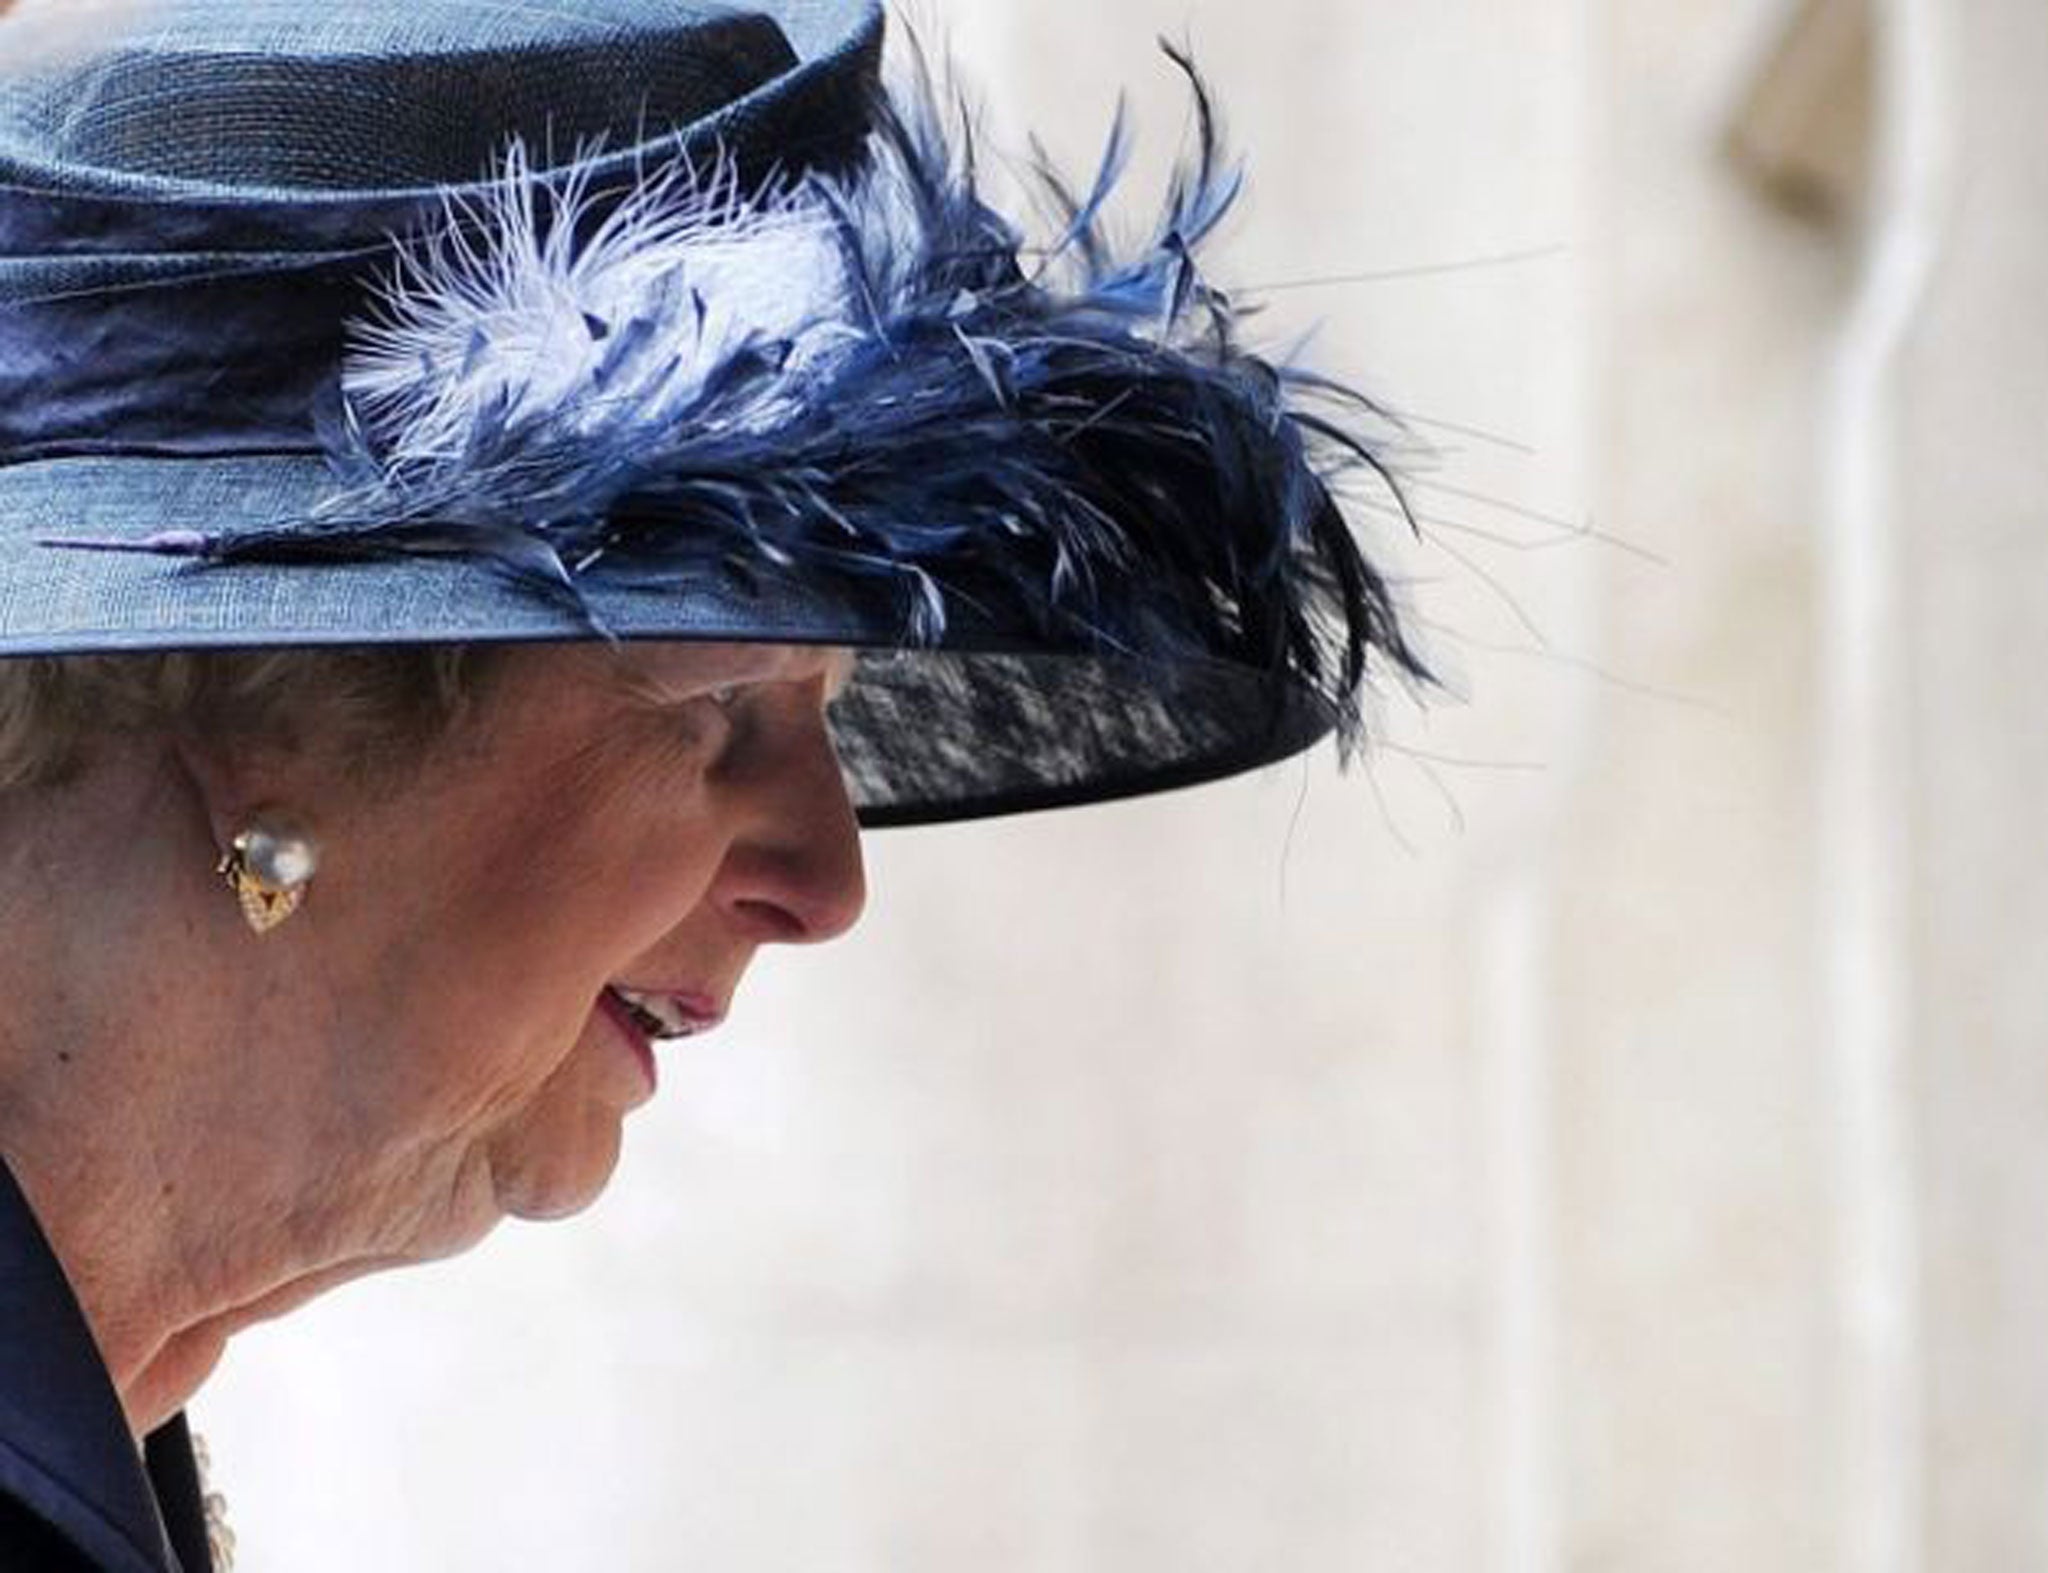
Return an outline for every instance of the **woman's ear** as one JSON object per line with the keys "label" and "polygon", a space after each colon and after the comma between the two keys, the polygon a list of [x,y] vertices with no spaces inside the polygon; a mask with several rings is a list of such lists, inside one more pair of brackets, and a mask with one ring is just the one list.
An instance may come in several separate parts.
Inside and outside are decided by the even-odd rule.
{"label": "woman's ear", "polygon": [[241,773],[227,756],[225,750],[189,734],[174,735],[167,751],[167,762],[185,788],[196,810],[206,823],[211,840],[217,848],[225,849],[235,833],[230,827],[240,813],[239,804],[245,799],[245,788],[239,777]]}
{"label": "woman's ear", "polygon": [[176,764],[205,823],[218,857],[217,867],[234,892],[246,923],[258,934],[267,933],[293,917],[320,867],[321,846],[306,808],[297,803],[276,769],[265,771],[260,753],[240,753],[187,736],[173,741]]}
{"label": "woman's ear", "polygon": [[289,780],[281,758],[264,758],[264,752],[186,731],[173,737],[170,744],[171,767],[177,772],[207,826],[214,847],[223,854],[231,849],[236,838],[267,817],[304,820],[309,809],[292,801],[303,794]]}

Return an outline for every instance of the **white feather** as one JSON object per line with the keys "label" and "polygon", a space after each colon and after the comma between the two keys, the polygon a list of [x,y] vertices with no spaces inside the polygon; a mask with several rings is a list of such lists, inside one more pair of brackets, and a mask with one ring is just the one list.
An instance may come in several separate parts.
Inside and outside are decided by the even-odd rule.
{"label": "white feather", "polygon": [[393,470],[459,459],[489,422],[543,423],[564,441],[586,436],[626,409],[643,431],[689,416],[716,370],[750,345],[787,347],[782,372],[722,418],[751,430],[770,427],[785,414],[802,379],[812,375],[859,332],[834,210],[817,186],[750,196],[726,162],[704,174],[681,162],[623,196],[600,221],[585,162],[564,173],[536,174],[523,147],[515,146],[490,194],[403,251],[376,318],[357,330],[342,383],[374,429]]}

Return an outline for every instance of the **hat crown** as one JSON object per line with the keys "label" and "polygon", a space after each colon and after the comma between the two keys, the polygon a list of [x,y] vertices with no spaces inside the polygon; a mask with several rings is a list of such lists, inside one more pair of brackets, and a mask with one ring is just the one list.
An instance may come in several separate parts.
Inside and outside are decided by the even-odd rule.
{"label": "hat crown", "polygon": [[[579,0],[575,7],[510,5],[490,0],[146,0],[114,6],[97,33],[52,19],[51,0],[0,25],[0,63],[10,56],[9,33],[23,28],[27,43],[0,65],[0,159],[59,172],[64,183],[100,187],[169,180],[225,192],[391,191],[474,181],[485,176],[515,137],[562,160],[597,143],[613,151],[695,124],[790,72],[799,63],[774,2],[749,10],[682,0]],[[782,4],[799,34],[832,11],[842,28],[868,6]]]}

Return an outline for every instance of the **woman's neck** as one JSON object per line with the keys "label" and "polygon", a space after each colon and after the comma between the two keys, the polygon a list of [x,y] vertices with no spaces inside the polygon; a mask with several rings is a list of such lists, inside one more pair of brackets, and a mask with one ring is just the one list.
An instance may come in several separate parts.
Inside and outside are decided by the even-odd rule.
{"label": "woman's neck", "polygon": [[171,759],[112,759],[49,791],[21,790],[0,800],[0,1117],[0,1147],[65,1271],[138,1437],[175,1413],[213,1368],[230,1333],[299,1275],[278,1246],[289,1230],[253,1231],[250,1202],[268,1177],[247,1165],[263,1148],[216,1115],[232,1105],[237,1050],[226,958],[209,953],[214,928],[189,921],[193,903],[211,895],[210,834],[190,788]]}

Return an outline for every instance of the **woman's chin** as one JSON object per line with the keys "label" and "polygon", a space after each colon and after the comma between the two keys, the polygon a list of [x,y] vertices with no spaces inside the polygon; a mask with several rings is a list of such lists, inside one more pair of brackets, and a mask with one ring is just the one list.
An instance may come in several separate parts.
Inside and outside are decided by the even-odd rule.
{"label": "woman's chin", "polygon": [[523,1143],[493,1154],[491,1169],[497,1207],[503,1216],[532,1221],[558,1220],[582,1212],[595,1202],[607,1185],[620,1158],[622,1129],[616,1113],[592,1109],[581,1123],[572,1140],[554,1140],[544,1145]]}

